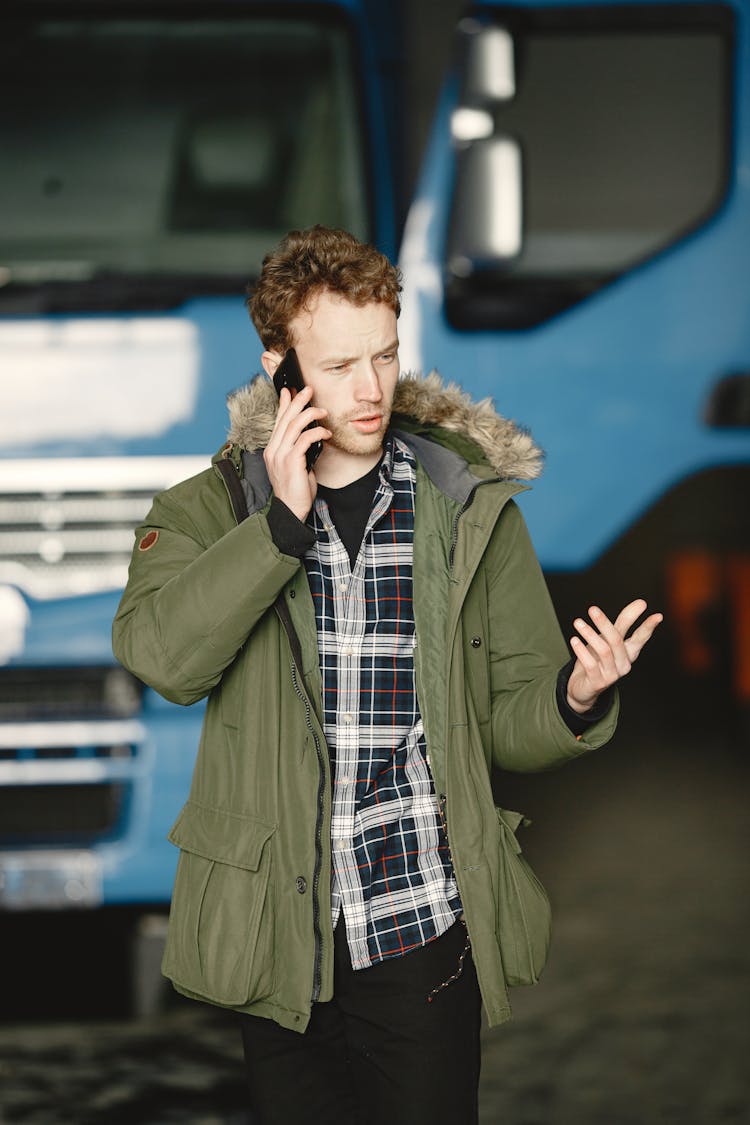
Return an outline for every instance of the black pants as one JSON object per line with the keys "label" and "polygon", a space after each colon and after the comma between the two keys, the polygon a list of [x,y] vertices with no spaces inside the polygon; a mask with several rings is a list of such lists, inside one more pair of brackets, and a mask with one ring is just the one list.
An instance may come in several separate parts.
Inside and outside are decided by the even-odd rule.
{"label": "black pants", "polygon": [[341,920],[335,932],[335,997],[331,1002],[315,1004],[307,1031],[301,1035],[260,1017],[241,1015],[243,1043],[252,1108],[260,1125],[476,1125],[480,1058],[480,995],[470,951],[466,956],[460,976],[427,1001],[431,991],[457,971],[467,932],[461,922],[421,949],[356,972],[351,969],[344,928]]}

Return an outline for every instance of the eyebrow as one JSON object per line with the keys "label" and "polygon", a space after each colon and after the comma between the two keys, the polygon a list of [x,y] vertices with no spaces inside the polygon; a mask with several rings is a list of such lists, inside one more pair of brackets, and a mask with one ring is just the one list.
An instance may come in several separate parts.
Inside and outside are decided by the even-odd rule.
{"label": "eyebrow", "polygon": [[[358,357],[354,356],[335,356],[326,358],[321,361],[321,366],[334,365],[343,365],[354,361]],[[399,347],[399,340],[397,339],[387,345],[377,350],[374,354],[377,356],[391,352],[398,351]]]}

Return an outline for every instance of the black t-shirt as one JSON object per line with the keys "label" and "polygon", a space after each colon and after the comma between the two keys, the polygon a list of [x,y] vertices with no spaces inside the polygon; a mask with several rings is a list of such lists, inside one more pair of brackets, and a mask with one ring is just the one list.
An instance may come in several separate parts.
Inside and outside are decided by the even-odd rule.
{"label": "black t-shirt", "polygon": [[331,518],[338,534],[347,551],[350,561],[350,565],[353,571],[362,542],[366,525],[369,518],[378,484],[381,462],[379,462],[363,476],[340,488],[318,485],[318,496],[326,501]]}

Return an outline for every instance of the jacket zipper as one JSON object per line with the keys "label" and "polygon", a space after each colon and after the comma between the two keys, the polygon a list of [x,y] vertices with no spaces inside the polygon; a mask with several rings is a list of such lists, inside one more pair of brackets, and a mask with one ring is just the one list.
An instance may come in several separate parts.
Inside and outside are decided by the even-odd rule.
{"label": "jacket zipper", "polygon": [[325,776],[324,761],[319,740],[311,722],[310,715],[311,711],[309,701],[299,685],[296,663],[292,661],[292,679],[294,690],[302,702],[305,709],[305,721],[314,741],[319,768],[319,780],[317,796],[317,807],[315,841],[315,857],[312,892],[313,896],[313,924],[314,946],[313,984],[311,1000],[315,1003],[319,998],[321,989],[322,939],[320,923],[319,882],[322,865],[322,851],[321,840],[324,808]]}
{"label": "jacket zipper", "polygon": [[[479,481],[475,484],[466,500],[455,516],[453,522],[450,548],[449,553],[449,569],[452,574],[455,557],[455,550],[457,545],[458,531],[458,522],[461,517],[471,505],[478,488],[485,484],[497,483],[501,478],[490,478]],[[447,804],[447,797],[445,793],[440,793],[438,801],[438,809],[447,841],[448,839],[448,832],[446,808]],[[448,843],[449,852],[450,856],[450,843]],[[451,855],[451,864],[453,860]]]}
{"label": "jacket zipper", "polygon": [[471,505],[475,496],[477,489],[485,485],[500,483],[502,478],[498,477],[494,477],[477,481],[477,482],[472,488],[462,506],[456,514],[453,521],[452,530],[451,542],[449,554],[449,568],[452,572],[458,533],[458,522],[461,517]]}
{"label": "jacket zipper", "polygon": [[[452,534],[449,555],[449,569],[452,573],[453,568],[455,549],[457,544],[458,528],[458,523],[459,519],[466,509],[470,501],[467,499],[461,509],[455,515],[452,528]],[[471,495],[473,498],[473,489]]]}
{"label": "jacket zipper", "polygon": [[305,722],[314,742],[319,770],[319,779],[317,797],[315,840],[315,856],[312,891],[313,897],[313,925],[314,947],[313,982],[311,1001],[316,1002],[320,996],[322,973],[322,935],[320,925],[319,883],[322,866],[322,833],[324,810],[325,780],[325,762],[320,742],[311,720],[311,707],[306,693],[300,685],[298,670],[301,665],[301,648],[298,637],[282,594],[276,600],[275,609],[287,634],[292,652],[291,670],[293,687],[305,710]]}

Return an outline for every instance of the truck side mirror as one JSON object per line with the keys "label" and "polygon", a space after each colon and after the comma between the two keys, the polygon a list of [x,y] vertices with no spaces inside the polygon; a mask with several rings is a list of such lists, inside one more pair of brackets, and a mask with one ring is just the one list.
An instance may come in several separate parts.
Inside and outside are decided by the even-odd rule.
{"label": "truck side mirror", "polygon": [[466,55],[465,68],[465,80],[462,101],[470,103],[511,99],[516,93],[514,43],[510,32],[502,26],[485,26],[470,17],[461,21],[458,27],[459,34],[463,37]]}
{"label": "truck side mirror", "polygon": [[513,37],[505,27],[485,24],[468,17],[459,24],[460,45],[463,55],[463,80],[459,103],[451,118],[451,129],[456,152],[456,172],[452,210],[446,257],[449,274],[457,278],[468,278],[477,272],[501,270],[517,258],[522,248],[522,158],[520,145],[513,136],[497,134],[494,109],[497,103],[510,101],[516,94],[515,58]]}
{"label": "truck side mirror", "polygon": [[522,159],[520,146],[515,139],[508,137],[493,137],[476,141],[458,153],[453,216],[449,237],[447,259],[450,271],[460,277],[470,276],[475,270],[490,267],[498,268],[510,263],[520,254],[522,243]]}

